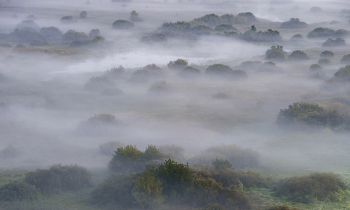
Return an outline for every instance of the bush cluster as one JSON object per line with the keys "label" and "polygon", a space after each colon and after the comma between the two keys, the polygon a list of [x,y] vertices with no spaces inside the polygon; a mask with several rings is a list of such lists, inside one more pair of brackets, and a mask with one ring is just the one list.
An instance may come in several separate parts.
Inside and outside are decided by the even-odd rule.
{"label": "bush cluster", "polygon": [[124,30],[133,28],[135,24],[126,20],[118,20],[114,22],[113,21],[112,27],[115,29],[119,29]]}
{"label": "bush cluster", "polygon": [[341,38],[331,39],[333,38],[329,38],[321,45],[324,47],[334,47],[345,46],[346,44],[345,40]]}
{"label": "bush cluster", "polygon": [[292,18],[288,21],[284,22],[280,25],[280,28],[287,29],[306,28],[308,27],[307,23],[303,22],[302,22],[297,18]]}
{"label": "bush cluster", "polygon": [[271,49],[270,49],[265,52],[265,57],[266,55],[265,59],[272,60],[281,61],[285,60],[285,56],[286,52],[283,50],[283,46],[282,46],[276,45],[278,46],[272,46]]}
{"label": "bush cluster", "polygon": [[312,31],[308,33],[307,37],[310,38],[328,38],[332,37],[336,38],[348,36],[349,32],[343,29],[336,30],[336,31],[332,29],[319,27],[317,28],[316,28]]}
{"label": "bush cluster", "polygon": [[0,187],[0,201],[10,201],[21,200],[19,201],[26,200],[33,200],[38,198],[39,194],[33,185],[28,184],[23,182],[13,181],[9,183],[1,186]]}

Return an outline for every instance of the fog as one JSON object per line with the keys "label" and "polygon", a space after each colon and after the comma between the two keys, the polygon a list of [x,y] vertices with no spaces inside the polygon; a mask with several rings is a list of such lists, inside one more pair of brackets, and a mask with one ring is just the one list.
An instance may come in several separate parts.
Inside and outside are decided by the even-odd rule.
{"label": "fog", "polygon": [[[345,98],[342,107],[346,110],[350,110],[348,86],[333,90],[322,88],[326,80],[331,79],[338,68],[346,66],[339,60],[349,53],[350,35],[342,37],[347,44],[339,47],[321,47],[328,37],[310,39],[307,34],[318,27],[350,30],[349,13],[340,13],[344,9],[350,9],[349,1],[222,1],[200,0],[131,1],[113,2],[108,0],[54,1],[40,1],[2,0],[0,8],[0,43],[9,43],[11,47],[0,47],[0,71],[4,78],[0,83],[1,114],[0,119],[0,151],[11,145],[17,150],[19,155],[0,159],[0,169],[29,169],[44,168],[56,163],[81,165],[91,168],[106,168],[111,157],[99,154],[99,146],[110,141],[117,141],[127,145],[135,145],[142,150],[150,144],[158,146],[175,144],[183,147],[188,160],[212,146],[234,144],[257,151],[261,154],[261,164],[263,168],[295,169],[315,171],[333,171],[349,165],[349,131],[338,132],[325,128],[314,130],[291,130],[281,129],[275,119],[281,110],[298,101],[317,102],[328,108],[332,98],[340,95]],[[212,13],[218,15],[231,14],[235,16],[244,12],[251,12],[257,17],[257,22],[232,25],[242,34],[255,25],[257,31],[278,30],[282,38],[278,41],[247,41],[213,32],[209,35],[199,35],[195,39],[172,37],[163,42],[141,42],[142,37],[154,34],[165,23],[188,22]],[[104,41],[98,44],[74,47],[47,39],[49,46],[30,46],[29,42],[12,40],[2,35],[14,33],[19,24],[30,15],[34,15],[33,21],[41,28],[55,26],[64,34],[70,29],[87,34],[93,29],[99,29]],[[303,61],[276,61],[276,70],[260,71],[260,67],[242,67],[241,63],[247,61],[267,62],[265,52],[276,45],[284,46],[284,50],[288,55],[297,50],[303,50],[310,59]],[[224,64],[235,70],[244,70],[249,77],[243,79],[214,78],[205,73],[207,67],[214,64]],[[177,71],[169,69],[167,64],[178,59],[188,60],[188,65],[201,70],[197,78],[182,78]],[[335,55],[330,64],[323,66],[322,77],[316,79],[309,67],[318,62],[320,53],[330,49]],[[125,30],[112,29],[112,23],[119,19],[129,20],[131,10],[136,11],[141,19],[133,28]],[[86,125],[89,119],[98,114],[113,114],[120,123],[102,126]],[[160,74],[133,79],[133,73],[149,64],[154,64],[162,69]],[[283,29],[278,26],[291,18],[298,18],[309,25],[305,28]],[[166,91],[153,94],[149,87],[160,81],[166,81]],[[98,84],[89,89],[87,85],[92,77],[108,77],[109,83]],[[124,68],[125,72],[114,79],[105,72],[120,66]],[[66,24],[59,22],[63,16],[73,16],[73,21]],[[303,40],[296,42],[289,41],[294,34],[302,34]],[[322,11],[310,12],[310,7],[320,7]],[[87,11],[87,18],[78,17],[81,11]],[[214,95],[220,93],[226,94],[223,99],[217,99]],[[27,48],[15,48],[18,43],[23,43]],[[123,94],[115,94],[116,89],[122,90]]]}

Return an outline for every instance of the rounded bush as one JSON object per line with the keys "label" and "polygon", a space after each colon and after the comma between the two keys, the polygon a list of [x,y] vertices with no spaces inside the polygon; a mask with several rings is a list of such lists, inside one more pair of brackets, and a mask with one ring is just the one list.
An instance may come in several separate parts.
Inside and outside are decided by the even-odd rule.
{"label": "rounded bush", "polygon": [[323,68],[318,64],[313,64],[308,68],[313,71],[321,70]]}
{"label": "rounded bush", "polygon": [[119,29],[123,30],[126,29],[130,29],[134,27],[134,23],[130,22],[126,20],[118,20],[114,22],[113,21],[112,27],[115,29]]}
{"label": "rounded bush", "polygon": [[295,42],[301,41],[303,38],[304,37],[300,34],[297,34],[293,35],[290,39],[290,41]]}
{"label": "rounded bush", "polygon": [[149,89],[148,90],[149,93],[156,94],[162,94],[169,93],[171,91],[172,87],[165,81],[159,81],[154,83],[153,83]]}
{"label": "rounded bush", "polygon": [[323,65],[327,65],[331,63],[329,59],[325,58],[321,58],[323,59],[319,59],[318,64]]}
{"label": "rounded bush", "polygon": [[39,29],[41,30],[38,32],[46,38],[61,38],[62,34],[62,32],[56,27],[52,26],[50,27],[45,27]]}
{"label": "rounded bush", "polygon": [[65,16],[61,18],[60,21],[62,24],[69,24],[74,22],[73,17],[74,16]]}
{"label": "rounded bush", "polygon": [[29,43],[35,40],[46,42],[46,38],[38,32],[37,31],[30,28],[24,28],[20,29],[17,29],[13,32],[8,35],[10,35],[8,39],[6,39],[10,42],[22,43]]}
{"label": "rounded bush", "polygon": [[40,27],[32,20],[23,20],[22,22],[16,25],[16,28],[22,29],[25,28],[30,28],[36,31],[39,31]]}
{"label": "rounded bush", "polygon": [[201,73],[199,72],[201,71],[196,68],[189,66],[188,66],[184,68],[179,72],[179,76],[185,78],[194,78],[199,77]]}
{"label": "rounded bush", "polygon": [[0,187],[0,200],[3,201],[10,201],[21,200],[19,201],[26,200],[33,200],[38,198],[39,194],[36,190],[34,186],[23,182],[13,181],[9,183],[1,186]]}
{"label": "rounded bush", "polygon": [[265,59],[278,61],[282,61],[285,60],[285,55],[284,57],[285,51],[283,50],[283,46],[272,46],[271,49],[270,49],[265,52],[265,57],[266,55]]}
{"label": "rounded bush", "polygon": [[288,21],[284,22],[280,25],[280,28],[287,29],[306,28],[309,26],[304,22],[302,22],[297,18],[292,18]]}
{"label": "rounded bush", "polygon": [[308,55],[304,52],[300,50],[295,50],[297,51],[293,51],[289,56],[289,59],[292,60],[307,60],[309,59]]}
{"label": "rounded bush", "polygon": [[313,13],[318,13],[323,11],[322,8],[315,6],[313,7],[312,7],[308,10]]}
{"label": "rounded bush", "polygon": [[90,78],[88,82],[86,83],[84,87],[86,90],[93,91],[103,91],[105,89],[113,88],[115,86],[115,82],[111,80],[104,76],[100,76],[98,77],[94,77]]}
{"label": "rounded bush", "polygon": [[334,57],[334,53],[331,51],[325,50],[327,51],[323,51],[320,55],[321,58],[333,58]]}
{"label": "rounded bush", "polygon": [[90,39],[92,39],[96,37],[97,36],[101,36],[100,31],[99,29],[92,29],[89,33],[89,35],[88,35]]}
{"label": "rounded bush", "polygon": [[80,18],[86,18],[87,16],[87,12],[86,11],[82,11],[80,14]]}
{"label": "rounded bush", "polygon": [[216,64],[212,65],[208,66],[208,67],[205,71],[205,73],[209,75],[224,76],[231,75],[233,71],[231,68],[231,67],[221,64]]}
{"label": "rounded bush", "polygon": [[324,47],[334,47],[345,46],[346,44],[345,40],[341,38],[331,39],[333,38],[329,38],[321,45]]}
{"label": "rounded bush", "polygon": [[188,64],[189,63],[185,60],[183,59],[178,59],[175,61],[170,61],[167,65],[170,70],[180,70],[185,68]]}
{"label": "rounded bush", "polygon": [[64,34],[62,36],[62,42],[68,43],[66,42],[70,43],[74,41],[87,41],[89,39],[87,35],[83,32],[78,32],[73,30],[69,30]]}
{"label": "rounded bush", "polygon": [[215,27],[216,32],[217,31],[222,31],[220,32],[224,31],[231,32],[231,31],[238,32],[238,29],[234,28],[232,25],[226,24],[221,24]]}
{"label": "rounded bush", "polygon": [[350,64],[350,54],[343,56],[341,60],[339,61],[342,63],[346,64]]}

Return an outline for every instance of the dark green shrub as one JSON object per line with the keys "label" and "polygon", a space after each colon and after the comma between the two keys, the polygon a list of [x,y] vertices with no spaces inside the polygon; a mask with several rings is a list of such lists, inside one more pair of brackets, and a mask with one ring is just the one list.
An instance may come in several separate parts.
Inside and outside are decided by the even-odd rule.
{"label": "dark green shrub", "polygon": [[12,48],[11,44],[7,43],[0,43],[0,47],[8,48]]}
{"label": "dark green shrub", "polygon": [[340,29],[336,31],[335,34],[336,37],[344,37],[349,35],[349,31],[342,29]]}
{"label": "dark green shrub", "polygon": [[189,167],[189,165],[180,164],[170,159],[159,165],[158,166],[150,165],[147,166],[147,170],[156,178],[160,180],[163,184],[163,194],[169,198],[175,198],[183,196],[187,188],[190,184],[192,180],[193,176]]}
{"label": "dark green shrub", "polygon": [[202,210],[226,210],[226,208],[225,208],[221,205],[217,203],[209,203],[211,204],[207,204],[206,206],[201,209]]}
{"label": "dark green shrub", "polygon": [[108,142],[107,142],[103,144],[99,145],[99,150],[101,154],[108,156],[112,156],[119,147],[123,147],[124,145],[123,143],[116,141],[110,141]]}
{"label": "dark green shrub", "polygon": [[342,180],[339,176],[332,173],[314,173],[305,176],[295,177],[280,181],[277,185],[274,190],[277,196],[284,196],[294,201],[304,203],[311,203],[315,201],[341,201],[348,197],[347,193],[348,187]]}
{"label": "dark green shrub", "polygon": [[130,22],[126,20],[118,20],[114,22],[113,21],[112,27],[115,29],[122,29],[122,30],[126,29],[130,29],[134,27],[134,23]]}
{"label": "dark green shrub", "polygon": [[281,206],[273,206],[266,209],[267,210],[299,210],[297,208],[293,208],[285,205]]}
{"label": "dark green shrub", "polygon": [[270,186],[271,183],[272,185],[272,179],[262,175],[259,172],[251,170],[246,170],[242,171],[239,171],[239,179],[243,185],[243,187],[249,188],[252,187],[264,187],[266,188]]}
{"label": "dark green shrub", "polygon": [[347,66],[339,68],[339,70],[334,74],[334,78],[336,81],[343,82],[350,82],[350,65],[347,65]]}
{"label": "dark green shrub", "polygon": [[230,14],[225,14],[221,16],[220,15],[221,21],[222,24],[226,24],[230,25],[234,24],[235,20],[235,19],[234,15]]}
{"label": "dark green shrub", "polygon": [[170,70],[180,70],[185,68],[188,64],[189,63],[185,60],[181,59],[177,59],[176,61],[170,61],[167,65]]}
{"label": "dark green shrub", "polygon": [[270,49],[265,52],[265,57],[266,55],[265,59],[272,60],[281,61],[285,60],[285,55],[283,54],[287,53],[283,50],[283,46],[279,46],[279,45],[277,46],[272,46],[271,49]]}
{"label": "dark green shrub", "polygon": [[292,60],[307,60],[309,59],[308,55],[304,52],[300,50],[295,50],[297,51],[293,51],[289,56],[289,59]]}
{"label": "dark green shrub", "polygon": [[284,22],[280,25],[280,28],[287,29],[306,28],[308,27],[307,23],[303,22],[302,22],[297,18],[292,18],[288,21]]}
{"label": "dark green shrub", "polygon": [[134,186],[132,191],[132,195],[133,195],[136,201],[141,207],[148,208],[152,208],[158,205],[163,202],[164,198],[162,194],[163,187],[161,181],[152,176],[150,172],[146,171],[142,173],[137,175],[137,177],[134,182]]}
{"label": "dark green shrub", "polygon": [[327,65],[331,63],[329,59],[323,58],[321,59],[319,59],[318,64],[323,65]]}
{"label": "dark green shrub", "polygon": [[333,58],[334,57],[334,53],[331,51],[325,50],[327,51],[323,51],[320,55],[321,58]]}
{"label": "dark green shrub", "polygon": [[125,208],[131,207],[135,205],[136,201],[132,193],[133,193],[134,182],[136,178],[136,175],[113,175],[108,179],[94,189],[91,195],[91,201],[93,204],[104,205],[112,204],[120,207]]}
{"label": "dark green shrub", "polygon": [[213,167],[218,168],[222,166],[229,168],[232,168],[233,165],[226,159],[226,160],[215,158],[217,159],[212,162]]}
{"label": "dark green shrub", "polygon": [[47,169],[38,169],[37,171],[33,172],[28,172],[25,176],[25,177],[24,181],[30,184],[35,186],[36,189],[43,193],[57,193],[61,191],[62,190],[62,186],[61,181],[59,175],[55,174],[55,172],[51,170]]}
{"label": "dark green shrub", "polygon": [[331,39],[333,38],[329,38],[321,45],[324,47],[334,47],[345,46],[346,44],[345,40],[341,38]]}
{"label": "dark green shrub", "polygon": [[252,209],[251,203],[249,199],[244,193],[244,192],[233,185],[231,185],[223,190],[221,193],[223,197],[223,200],[225,200],[225,204],[226,208],[231,209],[236,209],[245,210]]}
{"label": "dark green shrub", "polygon": [[230,31],[238,32],[238,29],[234,28],[232,25],[226,24],[221,24],[215,27],[216,32],[217,31],[222,32],[226,31],[227,32],[232,32]]}
{"label": "dark green shrub", "polygon": [[207,25],[211,27],[215,27],[221,24],[221,19],[218,15],[214,14],[208,14],[204,16],[193,20],[193,22],[194,22],[198,23],[195,25]]}
{"label": "dark green shrub", "polygon": [[342,63],[346,64],[350,64],[350,54],[346,55],[344,55],[340,61]]}
{"label": "dark green shrub", "polygon": [[277,42],[282,40],[282,38],[277,30],[268,29],[267,31],[262,31],[256,32],[255,26],[253,27],[252,25],[252,29],[248,31],[241,35],[241,39],[251,42]]}
{"label": "dark green shrub", "polygon": [[304,37],[300,34],[297,34],[293,35],[290,39],[290,41],[295,42],[301,41],[303,38]]}
{"label": "dark green shrub", "polygon": [[208,26],[204,25],[197,25],[199,26],[195,26],[191,28],[191,32],[195,34],[200,36],[203,35],[210,35],[213,31],[213,29]]}
{"label": "dark green shrub", "polygon": [[77,32],[73,30],[69,30],[64,34],[62,36],[62,42],[66,44],[69,43],[73,42],[74,41],[87,41],[89,39],[87,35],[85,33],[81,32]]}
{"label": "dark green shrub", "polygon": [[201,71],[196,68],[189,66],[187,66],[181,70],[180,71],[178,74],[180,77],[187,78],[194,78],[199,77],[201,73],[199,72]]}
{"label": "dark green shrub", "polygon": [[26,28],[30,28],[36,31],[39,31],[40,27],[32,20],[23,20],[22,22],[16,25],[16,28],[21,29]]}
{"label": "dark green shrub", "polygon": [[0,200],[3,201],[10,201],[21,200],[19,201],[26,200],[33,200],[38,198],[39,194],[36,190],[34,186],[23,182],[13,181],[9,183],[1,186],[0,187]]}
{"label": "dark green shrub", "polygon": [[322,69],[322,67],[318,64],[314,64],[310,65],[309,69],[313,71],[317,71]]}
{"label": "dark green shrub", "polygon": [[39,29],[41,30],[38,32],[46,38],[50,39],[61,38],[62,34],[62,32],[56,27],[53,26],[49,27],[45,27]]}
{"label": "dark green shrub", "polygon": [[323,38],[334,37],[335,35],[335,31],[332,29],[319,27],[317,28],[316,28],[307,35],[308,38]]}
{"label": "dark green shrub", "polygon": [[87,16],[87,12],[86,11],[82,11],[79,16],[81,17],[79,18],[86,18]]}
{"label": "dark green shrub", "polygon": [[65,16],[61,18],[60,21],[62,24],[69,24],[74,22],[73,17],[74,16]]}
{"label": "dark green shrub", "polygon": [[47,41],[45,37],[39,33],[37,31],[30,28],[24,28],[20,29],[17,29],[13,32],[9,34],[9,38],[6,40],[10,42],[23,43],[30,43],[35,40],[40,40],[38,41],[46,42]]}
{"label": "dark green shrub", "polygon": [[234,22],[237,24],[247,24],[257,22],[257,19],[253,13],[249,12],[244,12],[246,13],[240,13],[234,18]]}
{"label": "dark green shrub", "polygon": [[112,88],[116,85],[115,84],[114,81],[111,80],[104,76],[97,76],[99,77],[94,77],[90,78],[88,82],[84,85],[85,90],[94,91],[101,91],[105,89]]}
{"label": "dark green shrub", "polygon": [[124,67],[122,66],[118,66],[120,67],[113,67],[109,70],[105,71],[104,75],[105,74],[108,77],[112,77],[114,79],[120,79],[124,73],[125,71]]}
{"label": "dark green shrub", "polygon": [[214,65],[207,66],[209,67],[205,70],[205,73],[208,75],[219,76],[224,77],[231,76],[233,71],[231,68],[231,67],[221,64],[214,64]]}
{"label": "dark green shrub", "polygon": [[238,189],[243,189],[243,186],[240,180],[239,179],[239,174],[237,170],[232,169],[232,167],[227,167],[227,165],[223,165],[216,167],[214,166],[210,171],[211,174],[213,179],[219,183],[220,183],[224,186],[223,187],[235,186]]}
{"label": "dark green shrub", "polygon": [[138,14],[134,9],[131,13],[130,11],[130,21],[137,22],[141,21],[142,20],[139,16],[139,12]]}

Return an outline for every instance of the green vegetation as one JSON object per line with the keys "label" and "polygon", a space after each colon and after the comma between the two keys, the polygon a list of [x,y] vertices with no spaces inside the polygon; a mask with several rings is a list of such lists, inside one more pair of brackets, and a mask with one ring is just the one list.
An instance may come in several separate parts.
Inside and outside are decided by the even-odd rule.
{"label": "green vegetation", "polygon": [[346,54],[348,55],[344,55],[340,61],[342,63],[346,64],[350,64],[350,54]]}
{"label": "green vegetation", "polygon": [[323,65],[327,65],[331,63],[329,59],[325,58],[321,58],[323,59],[319,59],[318,64]]}
{"label": "green vegetation", "polygon": [[334,47],[345,46],[346,44],[345,40],[341,38],[331,39],[333,38],[329,38],[321,45],[324,47]]}
{"label": "green vegetation", "polygon": [[313,71],[317,71],[322,69],[322,67],[318,64],[314,64],[310,65],[309,69]]}
{"label": "green vegetation", "polygon": [[282,61],[285,60],[285,56],[286,52],[283,50],[283,46],[279,46],[280,45],[276,46],[272,46],[271,49],[270,49],[265,52],[265,57],[266,55],[265,59],[278,61]]}
{"label": "green vegetation", "polygon": [[294,51],[290,54],[288,58],[291,60],[307,60],[309,59],[308,55],[304,52],[300,50],[295,50],[297,51]]}
{"label": "green vegetation", "polygon": [[180,70],[185,68],[186,66],[187,68],[188,63],[189,62],[183,59],[178,59],[175,61],[170,61],[167,65],[170,70]]}
{"label": "green vegetation", "polygon": [[130,29],[134,27],[134,23],[130,22],[126,20],[122,20],[120,19],[118,20],[114,22],[113,22],[112,26],[114,29],[125,30]]}
{"label": "green vegetation", "polygon": [[21,200],[19,201],[26,200],[33,200],[38,198],[39,194],[36,190],[34,186],[23,182],[13,181],[9,183],[1,186],[0,187],[0,201],[10,201]]}
{"label": "green vegetation", "polygon": [[300,34],[297,34],[293,35],[290,39],[291,42],[297,42],[303,40],[303,36]]}
{"label": "green vegetation", "polygon": [[142,20],[139,16],[139,12],[138,14],[134,9],[131,13],[130,11],[130,21],[134,22],[138,22]]}
{"label": "green vegetation", "polygon": [[280,181],[276,186],[274,190],[277,196],[285,196],[289,199],[297,202],[306,203],[311,203],[317,201],[331,201],[333,202],[338,201],[342,201],[348,197],[348,186],[342,181],[340,177],[332,173],[314,173],[304,176],[296,177],[292,177],[288,179]]}
{"label": "green vegetation", "polygon": [[329,59],[334,57],[334,53],[331,51],[325,50],[327,51],[323,51],[320,55],[321,58],[329,58]]}
{"label": "green vegetation", "polygon": [[307,23],[303,22],[302,22],[297,18],[292,18],[288,21],[284,22],[280,25],[280,28],[287,29],[306,28],[308,27]]}

